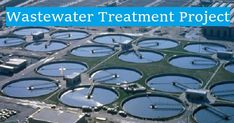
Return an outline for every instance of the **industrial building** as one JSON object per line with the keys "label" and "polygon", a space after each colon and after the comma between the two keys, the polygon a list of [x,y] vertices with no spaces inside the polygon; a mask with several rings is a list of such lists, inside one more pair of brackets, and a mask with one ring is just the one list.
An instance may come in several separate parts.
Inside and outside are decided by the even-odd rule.
{"label": "industrial building", "polygon": [[7,61],[3,64],[0,65],[0,73],[8,75],[11,75],[22,70],[22,69],[26,68],[27,64],[27,60],[26,59],[12,58],[13,59],[9,59],[9,61]]}
{"label": "industrial building", "polygon": [[66,82],[66,86],[68,87],[72,87],[76,86],[79,82],[80,84],[81,79],[80,81],[80,73],[74,73],[70,75],[66,75],[64,78]]}
{"label": "industrial building", "polygon": [[53,109],[46,108],[42,109],[31,116],[30,115],[30,119],[32,122],[36,122],[51,123],[67,123],[65,122],[70,123],[86,123],[85,116],[84,114],[80,114],[80,115],[75,113],[64,111],[62,111],[54,109]]}
{"label": "industrial building", "polygon": [[[164,123],[190,123],[225,122],[234,123],[234,93],[233,89],[234,83],[234,42],[224,40],[233,38],[233,26],[227,27],[141,27],[42,27],[35,26],[29,27],[5,27],[3,26],[0,32],[0,45],[1,49],[0,60],[0,85],[1,89],[0,104],[0,116],[5,122],[50,123],[95,123],[99,122],[112,123],[153,123],[157,122]],[[117,0],[25,0],[19,6],[31,7],[42,6],[59,6],[64,7],[69,6],[73,7],[82,6],[143,6],[147,7],[164,6],[194,6],[198,7],[203,6],[224,6],[233,7],[234,3],[226,2],[211,2],[214,0]],[[11,6],[5,3],[19,3],[11,0],[1,0],[0,6]],[[16,114],[11,116],[8,110],[16,111]],[[15,76],[6,76],[2,74],[13,74]],[[215,40],[210,40],[205,37],[215,38]],[[206,37],[200,35],[202,30]],[[221,41],[216,41],[216,39],[226,39]],[[118,1],[116,4],[111,1]],[[4,19],[0,20],[5,24]]]}

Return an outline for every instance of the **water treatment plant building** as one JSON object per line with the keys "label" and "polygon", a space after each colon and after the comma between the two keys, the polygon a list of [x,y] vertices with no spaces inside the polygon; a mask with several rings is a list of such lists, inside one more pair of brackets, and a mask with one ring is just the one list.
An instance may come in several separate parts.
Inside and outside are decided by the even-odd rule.
{"label": "water treatment plant building", "polygon": [[[234,60],[233,56],[234,42],[221,37],[217,38],[216,31],[212,37],[216,40],[208,38],[201,33],[206,28],[196,27],[53,27],[40,27],[36,26],[22,27],[5,27],[3,23],[0,33],[0,87],[1,91],[0,100],[0,122],[27,122],[31,123],[40,122],[59,122],[63,123],[70,122],[93,123],[97,122],[104,123],[108,122],[119,123],[153,123],[157,122],[166,123],[204,123],[211,122],[234,123]],[[204,6],[197,0],[178,0],[174,1],[168,0],[118,0],[120,1],[110,0],[26,0],[19,3],[7,0],[0,1],[0,6],[73,6],[77,7],[86,6],[126,6],[124,7],[139,6],[151,7],[160,6]],[[1,10],[1,14],[4,18],[5,11]],[[229,6],[229,3],[221,6]],[[217,29],[222,29],[222,27],[217,27]],[[207,29],[207,33],[212,32]],[[228,33],[223,37],[228,37]],[[223,31],[220,35],[224,35]]]}

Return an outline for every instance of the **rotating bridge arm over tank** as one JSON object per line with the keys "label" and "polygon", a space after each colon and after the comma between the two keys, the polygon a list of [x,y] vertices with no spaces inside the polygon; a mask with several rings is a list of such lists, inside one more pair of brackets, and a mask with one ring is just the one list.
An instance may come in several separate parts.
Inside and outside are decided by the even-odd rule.
{"label": "rotating bridge arm over tank", "polygon": [[87,99],[91,99],[91,97],[93,93],[95,86],[94,82],[92,82],[88,90],[87,97]]}
{"label": "rotating bridge arm over tank", "polygon": [[4,44],[8,44],[22,42],[20,40],[12,39],[8,38],[4,40]]}
{"label": "rotating bridge arm over tank", "polygon": [[230,120],[230,116],[226,113],[219,109],[207,103],[205,104],[203,104],[209,108],[210,109],[206,109],[208,110],[214,114],[220,117],[225,120]]}
{"label": "rotating bridge arm over tank", "polygon": [[191,89],[191,88],[181,83],[177,82],[172,82],[173,86],[174,86],[185,91],[187,89]]}
{"label": "rotating bridge arm over tank", "polygon": [[[135,54],[138,59],[145,60],[150,62],[154,62],[156,60],[150,59],[152,58],[147,57],[143,54],[142,54],[140,50],[139,52],[139,50],[134,48],[133,51],[134,55]],[[128,52],[131,53],[132,53],[132,52]]]}
{"label": "rotating bridge arm over tank", "polygon": [[51,37],[55,38],[68,37],[69,38],[73,35],[69,33],[63,33],[65,34],[54,35]]}
{"label": "rotating bridge arm over tank", "polygon": [[99,53],[109,53],[111,51],[109,50],[108,50],[100,48],[98,48],[94,49],[90,50],[90,51],[92,54]]}
{"label": "rotating bridge arm over tank", "polygon": [[160,45],[160,43],[155,41],[156,42],[145,42],[141,44],[146,45],[146,47],[150,47],[148,48],[152,47],[156,47]]}
{"label": "rotating bridge arm over tank", "polygon": [[191,61],[191,64],[196,65],[212,65],[216,63],[211,62],[206,60],[194,59],[195,60]]}
{"label": "rotating bridge arm over tank", "polygon": [[217,51],[219,50],[209,47],[203,47],[204,50],[208,52],[215,53],[219,52]]}
{"label": "rotating bridge arm over tank", "polygon": [[172,104],[161,103],[155,102],[151,99],[149,95],[147,94],[146,96],[147,98],[150,102],[151,103],[149,108],[151,109],[158,110],[185,110],[182,108],[177,106],[179,105],[175,104],[170,103]]}
{"label": "rotating bridge arm over tank", "polygon": [[[28,86],[27,89],[32,91],[37,90],[50,89],[58,86],[53,83],[55,82],[52,82],[50,83],[36,84]],[[50,86],[49,87],[49,85],[50,85]]]}
{"label": "rotating bridge arm over tank", "polygon": [[121,76],[116,73],[113,73],[109,71],[105,70],[101,70],[104,72],[110,75],[107,75],[94,79],[94,82],[103,82],[113,80],[118,79],[121,81],[119,82],[128,83],[128,81],[127,80],[123,80],[119,77]]}

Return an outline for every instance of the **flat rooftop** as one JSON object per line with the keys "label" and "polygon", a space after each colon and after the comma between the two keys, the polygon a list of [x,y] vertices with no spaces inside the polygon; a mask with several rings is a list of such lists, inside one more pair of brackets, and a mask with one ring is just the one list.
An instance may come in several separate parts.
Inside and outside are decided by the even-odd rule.
{"label": "flat rooftop", "polygon": [[6,64],[13,65],[20,65],[28,61],[25,59],[8,59],[10,60],[6,62]]}
{"label": "flat rooftop", "polygon": [[47,122],[58,123],[77,123],[83,115],[82,114],[78,115],[79,114],[64,111],[52,109],[47,108],[43,108],[45,109],[42,109],[37,112],[30,117],[35,120]]}

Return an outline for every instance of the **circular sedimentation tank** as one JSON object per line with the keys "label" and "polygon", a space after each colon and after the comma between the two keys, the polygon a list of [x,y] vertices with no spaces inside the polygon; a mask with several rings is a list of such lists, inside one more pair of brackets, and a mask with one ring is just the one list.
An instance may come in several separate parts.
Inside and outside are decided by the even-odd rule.
{"label": "circular sedimentation tank", "polygon": [[188,69],[205,69],[215,67],[218,63],[219,62],[209,57],[197,55],[183,55],[181,56],[175,56],[171,58],[170,57],[169,63],[172,65],[176,67]]}
{"label": "circular sedimentation tank", "polygon": [[201,42],[197,43],[190,43],[188,44],[183,48],[187,51],[196,53],[207,54],[214,54],[220,51],[227,51],[227,47],[223,45],[215,43],[204,42]]}
{"label": "circular sedimentation tank", "polygon": [[8,47],[20,45],[26,42],[24,39],[16,37],[10,36],[3,36],[1,37],[0,38],[0,47]]}
{"label": "circular sedimentation tank", "polygon": [[38,52],[50,52],[57,51],[63,49],[67,47],[67,44],[62,42],[57,41],[53,41],[54,40],[50,41],[37,41],[26,44],[25,47],[26,50]]}
{"label": "circular sedimentation tank", "polygon": [[76,56],[85,57],[102,57],[110,55],[114,53],[116,51],[112,48],[107,46],[99,45],[83,45],[85,46],[80,46],[71,50],[71,54]]}
{"label": "circular sedimentation tank", "polygon": [[130,43],[133,39],[132,37],[127,35],[121,34],[107,34],[105,35],[101,35],[94,37],[93,42],[98,43],[110,45],[119,44],[125,44]]}
{"label": "circular sedimentation tank", "polygon": [[34,33],[40,32],[47,33],[49,32],[49,28],[43,27],[20,27],[22,28],[18,28],[13,31],[13,34],[21,36],[29,36],[33,34]]}
{"label": "circular sedimentation tank", "polygon": [[28,78],[26,79],[21,79],[12,81],[3,86],[2,91],[3,94],[7,96],[18,98],[30,98],[37,97],[41,96],[46,95],[55,91],[59,88],[59,87],[58,83],[53,80],[49,79],[41,78]]}
{"label": "circular sedimentation tank", "polygon": [[179,44],[177,41],[169,39],[157,38],[152,38],[148,39],[145,39],[138,42],[137,45],[142,48],[158,49],[165,49],[177,47]]}
{"label": "circular sedimentation tank", "polygon": [[234,81],[227,81],[223,82],[220,82],[216,84],[212,85],[210,89],[212,94],[216,97],[219,97],[217,98],[227,100],[231,101],[234,101],[234,88],[233,90],[234,85]]}
{"label": "circular sedimentation tank", "polygon": [[36,69],[37,73],[47,76],[58,77],[62,77],[68,75],[72,75],[74,73],[80,73],[78,74],[85,72],[88,68],[88,66],[84,63],[72,61],[54,61],[56,62],[52,62],[44,64]]}
{"label": "circular sedimentation tank", "polygon": [[59,40],[76,40],[83,39],[89,36],[89,33],[85,32],[86,31],[71,30],[65,30],[61,31],[58,31],[51,34],[52,39]]}
{"label": "circular sedimentation tank", "polygon": [[114,67],[110,68],[104,68],[96,71],[91,74],[91,77],[94,82],[110,84],[116,84],[131,83],[136,81],[142,78],[142,73],[133,69],[120,67]]}
{"label": "circular sedimentation tank", "polygon": [[123,110],[129,114],[130,115],[139,118],[151,120],[162,120],[170,118],[175,117],[182,114],[185,110],[184,104],[179,100],[178,99],[167,96],[151,94],[143,94],[141,95],[133,96],[123,101],[122,106]]}
{"label": "circular sedimentation tank", "polygon": [[59,98],[59,100],[64,104],[73,107],[78,107],[80,108],[84,106],[95,107],[99,107],[105,105],[110,104],[116,100],[118,99],[118,94],[113,89],[105,88],[107,87],[95,86],[81,86],[76,88],[67,90],[62,93]]}
{"label": "circular sedimentation tank", "polygon": [[202,82],[200,80],[193,77],[181,74],[161,74],[153,76],[148,79],[147,79],[146,83],[152,90],[156,90],[166,92],[175,93],[179,93],[183,92],[187,89],[200,89],[202,86]]}
{"label": "circular sedimentation tank", "polygon": [[214,105],[202,106],[195,110],[193,116],[194,120],[198,123],[233,123],[234,121],[234,107],[231,105],[223,105],[219,104],[221,105]]}
{"label": "circular sedimentation tank", "polygon": [[225,70],[230,71],[228,72],[234,73],[234,62],[230,62],[225,65]]}
{"label": "circular sedimentation tank", "polygon": [[164,57],[165,56],[161,53],[156,52],[152,51],[144,50],[132,50],[130,51],[124,52],[119,55],[119,59],[123,61],[135,63],[150,63],[159,61],[163,59]]}

